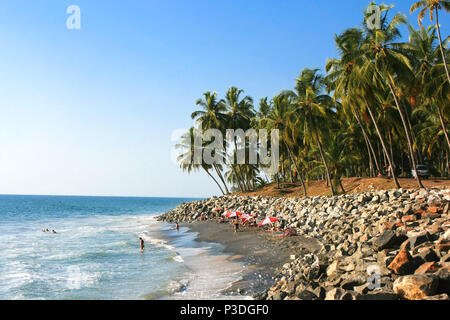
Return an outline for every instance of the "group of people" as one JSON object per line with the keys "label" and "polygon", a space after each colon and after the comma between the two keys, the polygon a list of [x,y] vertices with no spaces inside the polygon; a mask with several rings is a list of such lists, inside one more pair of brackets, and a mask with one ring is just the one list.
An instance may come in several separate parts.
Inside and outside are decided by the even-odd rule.
{"label": "group of people", "polygon": [[[243,220],[242,224],[240,221],[238,217],[235,217],[231,223],[233,224],[234,228],[234,232],[237,233],[239,232],[239,228],[241,224],[245,227],[250,228],[257,228],[258,226],[256,221],[256,217],[244,220]],[[219,223],[227,223],[227,221],[222,218],[219,218]]]}
{"label": "group of people", "polygon": [[45,233],[51,233],[55,234],[58,233],[54,230],[50,231],[49,229],[43,229],[42,231]]}

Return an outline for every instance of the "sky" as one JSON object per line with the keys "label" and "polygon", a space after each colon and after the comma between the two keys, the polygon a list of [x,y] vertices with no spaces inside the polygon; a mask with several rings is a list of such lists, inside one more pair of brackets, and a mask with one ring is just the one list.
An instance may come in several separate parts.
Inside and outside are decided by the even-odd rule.
{"label": "sky", "polygon": [[[205,91],[217,91],[221,97],[231,85],[241,88],[256,101],[263,97],[277,95],[281,90],[292,88],[301,70],[306,67],[323,69],[327,59],[337,55],[332,37],[348,28],[361,26],[362,11],[370,2],[361,0],[332,1],[328,0],[257,0],[113,0],[0,0],[0,7],[0,160],[0,194],[185,197],[207,197],[220,194],[219,189],[205,173],[187,174],[182,172],[172,160],[174,142],[172,138],[173,132],[194,125],[189,115],[196,110],[195,102]],[[66,11],[71,4],[81,8],[81,30],[68,30],[66,22],[70,15]],[[408,15],[411,0],[393,0],[394,11],[406,13],[411,23],[417,27],[417,15]],[[450,19],[443,13],[440,18],[444,38],[449,34]]]}

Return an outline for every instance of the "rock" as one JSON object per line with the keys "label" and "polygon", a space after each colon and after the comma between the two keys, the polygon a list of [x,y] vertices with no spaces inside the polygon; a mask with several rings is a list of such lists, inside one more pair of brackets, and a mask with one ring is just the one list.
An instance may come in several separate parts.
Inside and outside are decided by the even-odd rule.
{"label": "rock", "polygon": [[324,287],[320,286],[319,286],[312,290],[312,291],[316,296],[319,300],[324,300],[326,296],[326,290]]}
{"label": "rock", "polygon": [[450,300],[448,295],[446,294],[439,294],[441,295],[429,296],[431,297],[426,297],[420,300],[428,300],[432,301],[443,300]]}
{"label": "rock", "polygon": [[300,292],[297,297],[301,300],[309,301],[314,300],[318,300],[318,297],[312,292],[308,290],[304,290]]}
{"label": "rock", "polygon": [[287,293],[282,291],[277,291],[279,292],[275,292],[272,296],[273,300],[278,300],[276,301],[284,300],[284,299],[287,295]]}
{"label": "rock", "polygon": [[380,301],[397,300],[399,299],[398,295],[394,293],[390,292],[381,291],[377,291],[375,292],[370,292],[366,294],[360,296],[359,299],[360,300]]}
{"label": "rock", "polygon": [[419,249],[419,254],[422,259],[427,262],[431,262],[439,260],[438,257],[435,252],[431,247],[426,247],[428,248],[423,248]]}
{"label": "rock", "polygon": [[339,260],[335,260],[331,265],[329,265],[326,271],[327,276],[330,278],[334,278],[339,275]]}
{"label": "rock", "polygon": [[430,234],[426,231],[421,231],[423,232],[408,233],[408,239],[410,244],[410,248],[413,249],[421,244],[431,240],[430,238]]}
{"label": "rock", "polygon": [[441,263],[450,262],[450,253],[448,253],[440,259],[440,261]]}
{"label": "rock", "polygon": [[365,295],[366,294],[370,291],[368,287],[368,284],[366,283],[364,284],[359,286],[355,286],[354,285],[353,290],[356,292],[361,295]]}
{"label": "rock", "polygon": [[426,275],[420,274],[422,275],[414,275],[404,276],[399,278],[395,281],[393,286],[394,292],[402,298],[409,300],[419,300],[424,298],[428,296],[432,296],[436,293],[439,284],[439,280],[437,276],[428,274]]}
{"label": "rock", "polygon": [[407,250],[401,250],[399,253],[388,267],[388,269],[389,269],[395,272],[396,274],[403,275],[409,274],[414,272],[415,268],[416,265],[414,260]]}
{"label": "rock", "polygon": [[380,251],[386,249],[391,248],[397,244],[398,243],[398,239],[394,231],[390,230],[386,230],[384,233],[373,242],[373,247],[375,251]]}
{"label": "rock", "polygon": [[438,271],[440,267],[440,266],[438,263],[434,262],[426,262],[417,269],[416,268],[415,274],[419,274],[434,273]]}
{"label": "rock", "polygon": [[443,268],[439,270],[433,275],[436,275],[439,279],[439,283],[437,291],[439,293],[445,293],[450,294],[450,273],[449,268]]}
{"label": "rock", "polygon": [[349,298],[346,292],[343,290],[339,288],[334,288],[327,292],[325,299],[326,300],[342,300],[344,297],[346,300],[351,300],[351,297]]}
{"label": "rock", "polygon": [[414,215],[410,215],[402,217],[402,219],[401,219],[403,223],[409,222],[413,222],[417,220],[417,217]]}
{"label": "rock", "polygon": [[343,281],[342,281],[340,285],[344,290],[354,290],[354,286],[355,287],[362,285],[365,281],[364,281],[361,279],[348,279]]}

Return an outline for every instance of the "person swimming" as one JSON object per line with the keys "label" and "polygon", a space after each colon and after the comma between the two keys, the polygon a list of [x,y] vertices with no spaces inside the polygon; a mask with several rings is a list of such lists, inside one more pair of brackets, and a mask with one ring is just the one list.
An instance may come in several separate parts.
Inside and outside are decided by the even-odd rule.
{"label": "person swimming", "polygon": [[140,250],[143,251],[144,251],[145,245],[144,241],[142,237],[139,237],[140,243]]}

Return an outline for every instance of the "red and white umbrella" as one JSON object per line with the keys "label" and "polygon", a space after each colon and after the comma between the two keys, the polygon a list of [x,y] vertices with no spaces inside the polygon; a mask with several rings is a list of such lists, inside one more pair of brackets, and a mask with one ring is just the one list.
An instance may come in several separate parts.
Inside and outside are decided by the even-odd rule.
{"label": "red and white umbrella", "polygon": [[222,215],[228,217],[229,213],[230,215],[232,211],[230,210],[225,211]]}
{"label": "red and white umbrella", "polygon": [[261,226],[262,226],[274,223],[275,222],[279,221],[279,219],[277,218],[271,217],[269,217],[265,219],[258,225]]}
{"label": "red and white umbrella", "polygon": [[227,213],[226,217],[231,218],[238,217],[243,215],[243,213],[235,211],[233,212],[231,212]]}
{"label": "red and white umbrella", "polygon": [[248,220],[254,218],[254,216],[249,214],[244,214],[239,218],[243,220]]}

